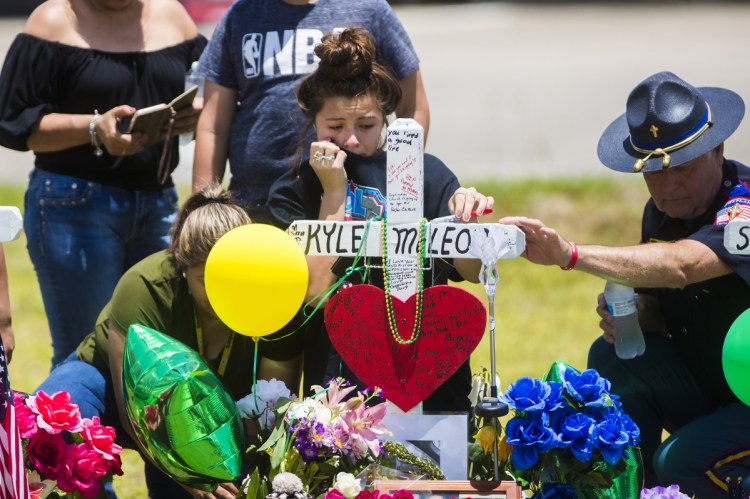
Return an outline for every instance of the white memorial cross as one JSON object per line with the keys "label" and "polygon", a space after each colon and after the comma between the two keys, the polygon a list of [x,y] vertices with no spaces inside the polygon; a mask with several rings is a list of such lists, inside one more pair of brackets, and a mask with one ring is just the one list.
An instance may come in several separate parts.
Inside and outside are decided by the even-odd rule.
{"label": "white memorial cross", "polygon": [[[416,293],[418,276],[420,259],[418,251],[419,244],[420,220],[423,216],[424,170],[424,135],[422,126],[412,119],[397,119],[387,130],[386,238],[387,260],[384,272],[388,272],[389,293],[403,302]],[[425,237],[426,248],[424,252],[426,258],[478,258],[493,268],[499,258],[514,258],[520,256],[526,246],[523,232],[515,226],[496,224],[467,224],[451,221],[427,225]],[[293,222],[287,230],[307,255],[322,255],[378,257],[382,256],[382,222],[370,222],[362,221],[302,221]],[[409,410],[409,414],[421,414],[421,403]],[[389,402],[389,412],[402,412]]]}
{"label": "white memorial cross", "polygon": [[724,245],[728,252],[732,254],[750,255],[750,221],[743,220],[729,222],[724,231]]}
{"label": "white memorial cross", "polygon": [[[424,168],[424,135],[422,126],[412,119],[397,119],[387,130],[387,191],[386,226],[387,268],[390,292],[392,296],[404,301],[416,293],[419,261],[418,246],[420,220],[423,216]],[[520,256],[526,246],[523,232],[515,226],[496,224],[468,224],[457,222],[445,222],[427,225],[425,258],[477,258],[479,249],[489,243],[501,249],[499,258],[514,258]],[[382,256],[381,222],[371,222],[365,239],[367,221],[315,221],[301,220],[291,224],[287,232],[294,238],[305,253],[311,255],[333,255],[345,257],[355,257],[363,244],[362,256],[373,257]]]}

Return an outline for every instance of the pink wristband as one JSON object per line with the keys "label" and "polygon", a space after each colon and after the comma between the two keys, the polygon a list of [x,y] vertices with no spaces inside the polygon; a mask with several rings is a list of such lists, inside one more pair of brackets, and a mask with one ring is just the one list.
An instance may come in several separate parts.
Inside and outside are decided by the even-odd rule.
{"label": "pink wristband", "polygon": [[563,266],[559,267],[563,270],[567,271],[572,270],[575,266],[577,262],[578,258],[578,249],[575,243],[569,240],[569,244],[571,249],[571,256],[569,261],[567,265],[563,267]]}

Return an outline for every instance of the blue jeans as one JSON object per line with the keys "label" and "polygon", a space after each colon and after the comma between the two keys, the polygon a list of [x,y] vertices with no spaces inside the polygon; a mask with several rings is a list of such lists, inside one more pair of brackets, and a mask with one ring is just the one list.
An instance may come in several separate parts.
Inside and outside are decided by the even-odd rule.
{"label": "blue jeans", "polygon": [[[35,390],[51,394],[60,391],[67,391],[71,396],[72,402],[78,405],[82,418],[99,417],[101,424],[114,427],[116,434],[116,443],[124,448],[137,449],[136,445],[122,426],[119,418],[114,391],[112,377],[104,374],[94,367],[76,359],[74,353],[51,370],[50,376]],[[188,498],[192,497],[185,490],[146,459],[145,464],[145,472],[146,484],[150,498]]]}
{"label": "blue jeans", "polygon": [[128,268],[145,257],[168,246],[170,228],[177,214],[178,202],[176,190],[172,187],[156,191],[130,191],[84,180],[34,169],[25,195],[24,229],[27,237],[29,254],[37,275],[51,334],[53,351],[52,366],[56,365],[68,356],[88,333],[93,331],[99,313],[109,300],[119,279]]}
{"label": "blue jeans", "polygon": [[[705,397],[677,353],[670,339],[656,334],[645,334],[646,350],[643,355],[630,360],[621,360],[615,355],[614,347],[600,338],[594,342],[589,352],[588,367],[595,369],[612,383],[612,392],[620,396],[624,411],[631,416],[641,430],[641,449],[647,486],[679,484],[682,493],[703,499],[728,497],[721,485],[729,476],[734,484],[738,478],[750,478],[750,407],[738,402],[718,408]],[[662,430],[670,432],[670,437],[662,443]]]}

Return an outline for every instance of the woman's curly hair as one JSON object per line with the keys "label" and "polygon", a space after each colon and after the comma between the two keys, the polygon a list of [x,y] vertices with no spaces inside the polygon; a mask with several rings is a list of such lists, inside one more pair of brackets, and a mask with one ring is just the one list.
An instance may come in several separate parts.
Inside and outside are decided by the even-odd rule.
{"label": "woman's curly hair", "polygon": [[338,33],[331,33],[324,36],[313,52],[321,59],[318,68],[301,82],[296,94],[298,103],[304,115],[312,122],[328,98],[335,97],[353,98],[362,95],[369,94],[374,98],[378,107],[383,113],[384,117],[394,112],[401,101],[402,93],[398,82],[389,70],[377,62],[375,44],[369,32],[363,28],[348,28]]}

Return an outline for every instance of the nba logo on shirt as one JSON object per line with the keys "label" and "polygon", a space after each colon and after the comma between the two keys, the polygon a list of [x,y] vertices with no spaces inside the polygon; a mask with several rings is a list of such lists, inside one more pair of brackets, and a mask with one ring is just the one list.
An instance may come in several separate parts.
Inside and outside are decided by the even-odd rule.
{"label": "nba logo on shirt", "polygon": [[242,46],[243,64],[245,76],[249,78],[255,77],[259,75],[261,70],[261,49],[263,45],[263,35],[259,33],[250,33],[243,36]]}

